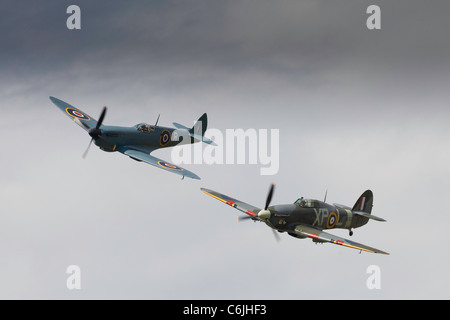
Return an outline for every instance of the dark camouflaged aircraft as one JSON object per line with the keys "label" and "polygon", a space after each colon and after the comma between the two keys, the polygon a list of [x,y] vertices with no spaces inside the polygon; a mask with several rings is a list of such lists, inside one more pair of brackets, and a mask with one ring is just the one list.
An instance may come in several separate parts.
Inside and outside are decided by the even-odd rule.
{"label": "dark camouflaged aircraft", "polygon": [[103,108],[98,121],[94,119],[82,111],[59,99],[50,96],[50,99],[54,104],[77,124],[89,133],[91,140],[83,156],[84,159],[93,141],[102,151],[113,152],[117,151],[137,161],[141,161],[176,174],[194,179],[200,179],[196,174],[180,167],[150,155],[150,153],[157,149],[175,146],[181,143],[194,143],[199,141],[216,146],[214,142],[203,136],[207,128],[207,117],[206,113],[199,118],[192,128],[186,127],[177,123],[173,123],[176,128],[161,127],[157,125],[159,117],[154,126],[146,123],[140,123],[132,127],[110,126],[102,125],[106,114],[107,106]]}
{"label": "dark camouflaged aircraft", "polygon": [[344,229],[348,229],[351,237],[353,233],[352,229],[361,227],[366,224],[370,219],[378,221],[386,221],[382,219],[371,214],[373,203],[373,193],[369,190],[365,191],[358,199],[352,208],[343,205],[335,204],[331,205],[318,200],[300,198],[292,204],[288,204],[269,206],[273,195],[274,188],[274,184],[272,184],[269,191],[264,209],[258,208],[214,191],[202,188],[203,192],[245,213],[247,214],[239,219],[249,219],[266,223],[274,232],[275,237],[279,240],[279,235],[274,231],[285,232],[294,237],[302,239],[307,238],[311,238],[313,242],[320,243],[331,243],[363,251],[388,255],[389,253],[352,241],[333,235],[322,230],[335,228]]}

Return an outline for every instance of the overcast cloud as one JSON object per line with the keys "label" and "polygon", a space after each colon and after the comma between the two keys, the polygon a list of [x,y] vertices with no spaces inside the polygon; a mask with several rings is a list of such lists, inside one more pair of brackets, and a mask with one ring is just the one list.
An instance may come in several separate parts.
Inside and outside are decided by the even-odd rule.
{"label": "overcast cloud", "polygon": [[[38,299],[117,298],[162,299],[386,299],[449,298],[447,269],[450,263],[446,225],[450,224],[448,200],[450,152],[448,146],[450,44],[449,1],[338,1],[167,1],[0,1],[0,95],[2,156],[0,162],[0,298]],[[97,119],[103,105],[110,106],[104,124],[130,126],[140,122],[153,123],[161,113],[160,124],[169,127],[173,121],[188,125],[207,111],[210,127],[222,130],[237,128],[280,129],[280,170],[275,176],[261,176],[259,165],[183,165],[203,178],[199,181],[187,180],[115,153],[110,154],[93,147],[86,160],[80,159],[91,138],[65,117],[47,97],[58,96]],[[272,204],[291,203],[301,196],[322,199],[328,188],[327,202],[352,205],[365,189],[374,191],[374,214],[387,219],[386,223],[371,222],[356,231],[351,239],[392,253],[382,257],[334,245],[315,245],[309,240],[298,240],[283,234],[281,243],[276,243],[269,229],[260,223],[235,223],[239,212],[200,192],[200,186],[216,190],[256,206],[263,206],[270,182],[277,183]],[[66,268],[73,264],[81,267],[83,289],[70,291],[66,286]],[[366,29],[366,8],[372,3],[381,7],[381,30]],[[66,8],[73,3],[81,7],[81,30],[66,29]],[[366,268],[371,265],[380,266],[382,286],[380,290],[368,290]],[[155,155],[170,161],[170,149],[155,151]],[[347,230],[334,230],[335,234],[348,238]]]}

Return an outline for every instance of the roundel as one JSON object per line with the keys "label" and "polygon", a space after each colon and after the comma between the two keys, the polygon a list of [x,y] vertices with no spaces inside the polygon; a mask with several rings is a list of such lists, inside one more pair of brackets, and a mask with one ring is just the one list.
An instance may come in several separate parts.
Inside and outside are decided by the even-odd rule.
{"label": "roundel", "polygon": [[163,130],[160,136],[160,145],[163,146],[167,145],[170,141],[171,139],[171,135],[169,131],[167,130]]}
{"label": "roundel", "polygon": [[335,227],[336,224],[338,219],[337,216],[337,214],[335,212],[331,212],[328,217],[327,224],[327,228],[331,228]]}
{"label": "roundel", "polygon": [[77,118],[81,120],[91,120],[89,116],[88,116],[82,112],[74,108],[68,107],[70,108],[66,108],[66,110],[67,114],[75,118]]}
{"label": "roundel", "polygon": [[159,165],[164,168],[169,169],[181,171],[183,171],[183,169],[174,165],[171,164],[164,161],[158,161],[158,165]]}

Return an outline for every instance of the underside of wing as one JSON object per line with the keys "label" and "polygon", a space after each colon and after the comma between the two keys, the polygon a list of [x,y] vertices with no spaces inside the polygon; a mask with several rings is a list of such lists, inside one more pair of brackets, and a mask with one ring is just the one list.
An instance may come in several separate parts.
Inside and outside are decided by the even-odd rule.
{"label": "underside of wing", "polygon": [[201,191],[218,200],[232,207],[253,217],[258,215],[257,214],[261,209],[251,205],[225,195],[209,189],[203,188],[201,188]]}
{"label": "underside of wing", "polygon": [[85,130],[89,132],[89,129],[95,128],[97,124],[97,121],[82,111],[61,100],[54,97],[50,96],[50,100],[62,111],[69,117],[77,124]]}
{"label": "underside of wing", "polygon": [[326,242],[344,246],[355,249],[369,252],[374,253],[389,255],[389,253],[368,246],[349,240],[342,238],[312,227],[301,225],[297,225],[293,231],[298,235],[302,237],[307,237],[311,238],[314,242]]}
{"label": "underside of wing", "polygon": [[120,147],[116,150],[126,155],[135,160],[144,162],[154,166],[182,176],[185,176],[194,179],[201,179],[196,174],[192,172],[155,157],[149,154],[136,150],[129,148],[124,147]]}

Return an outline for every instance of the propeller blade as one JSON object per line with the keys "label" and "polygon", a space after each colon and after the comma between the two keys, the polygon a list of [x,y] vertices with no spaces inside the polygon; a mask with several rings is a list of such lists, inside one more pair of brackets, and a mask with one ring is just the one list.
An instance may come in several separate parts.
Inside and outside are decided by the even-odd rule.
{"label": "propeller blade", "polygon": [[[105,105],[100,115],[99,119],[95,128],[91,128],[88,132],[89,134],[92,138],[87,148],[82,157],[82,159],[85,159],[87,155],[91,145],[94,140],[99,138],[101,137],[101,133],[100,126],[101,126],[106,114],[107,108]],[[76,123],[87,128],[84,124],[79,121]]]}
{"label": "propeller blade", "polygon": [[104,107],[97,123],[96,128],[97,129],[99,129],[103,121],[106,114],[107,108],[107,106],[104,106]]}
{"label": "propeller blade", "polygon": [[275,185],[276,184],[272,183],[267,197],[266,202],[264,209],[264,210],[268,210],[267,209],[270,204],[272,198]]}
{"label": "propeller blade", "polygon": [[94,139],[92,138],[90,141],[90,142],[87,148],[82,157],[82,159],[85,159],[92,143]]}
{"label": "propeller blade", "polygon": [[78,119],[79,118],[74,118],[73,120],[74,122],[85,130],[89,131],[90,129],[90,127],[86,124]]}
{"label": "propeller blade", "polygon": [[275,238],[277,242],[280,242],[281,241],[281,237],[279,236],[278,232],[273,229],[271,229]]}
{"label": "propeller blade", "polygon": [[93,139],[97,139],[101,137],[101,132],[102,132],[100,128],[102,124],[106,114],[107,108],[105,105],[104,108],[103,108],[98,121],[95,128],[89,129],[88,133]]}
{"label": "propeller blade", "polygon": [[238,216],[237,219],[238,223],[239,222],[246,220],[252,219],[254,217],[247,215],[243,216],[242,214],[242,216]]}

